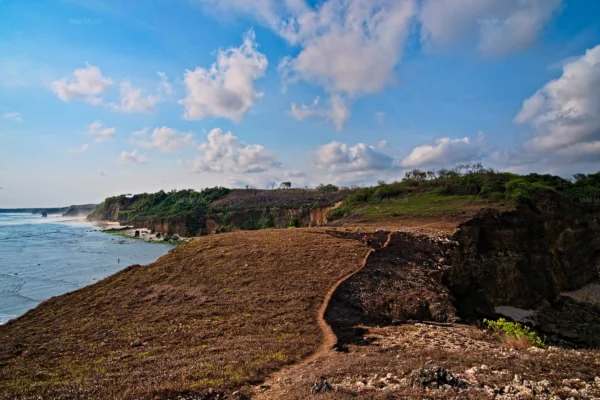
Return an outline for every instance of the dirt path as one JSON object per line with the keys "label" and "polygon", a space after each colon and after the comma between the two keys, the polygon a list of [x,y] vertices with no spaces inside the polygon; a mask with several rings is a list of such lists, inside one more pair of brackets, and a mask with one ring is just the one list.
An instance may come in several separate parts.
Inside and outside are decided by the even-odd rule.
{"label": "dirt path", "polygon": [[[317,360],[321,360],[334,354],[333,348],[337,342],[337,338],[333,332],[332,328],[325,320],[324,315],[333,294],[342,283],[356,274],[366,266],[370,255],[376,250],[371,248],[365,256],[359,268],[341,278],[331,287],[326,295],[322,304],[318,311],[317,320],[319,326],[322,332],[323,341],[317,350],[308,357],[300,362],[283,368],[275,373],[259,387],[261,391],[256,393],[252,398],[258,400],[270,400],[283,397],[286,392],[285,383],[290,380],[293,375],[298,374],[306,369]],[[380,249],[387,247],[391,239],[393,232],[388,233],[386,241]]]}

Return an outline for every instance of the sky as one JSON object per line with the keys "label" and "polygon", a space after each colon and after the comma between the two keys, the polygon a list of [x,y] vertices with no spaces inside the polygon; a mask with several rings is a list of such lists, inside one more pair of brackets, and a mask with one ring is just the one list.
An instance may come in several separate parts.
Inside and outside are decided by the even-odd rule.
{"label": "sky", "polygon": [[600,1],[567,0],[0,0],[0,208],[61,206],[102,201],[105,197],[122,194],[217,186],[266,188],[287,180],[295,187],[314,187],[322,182],[346,186],[400,180],[410,168],[432,170],[472,162],[503,171],[549,173],[564,176],[598,171],[600,158]]}

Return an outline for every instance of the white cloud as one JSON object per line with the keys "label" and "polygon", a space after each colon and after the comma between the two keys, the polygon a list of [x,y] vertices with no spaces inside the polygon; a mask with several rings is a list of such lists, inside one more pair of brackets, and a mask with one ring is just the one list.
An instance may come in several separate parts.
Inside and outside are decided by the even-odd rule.
{"label": "white cloud", "polygon": [[[163,126],[164,127],[155,128],[150,136],[149,140],[144,140],[139,143],[142,147],[159,149],[163,152],[171,152],[182,147],[193,143],[193,133],[181,133],[169,127]],[[138,137],[147,135],[147,128],[139,131],[134,132],[133,135]]]}
{"label": "white cloud", "polygon": [[102,142],[114,136],[116,132],[116,128],[105,128],[102,122],[96,121],[89,125],[87,130],[85,133],[96,137],[96,142]]}
{"label": "white cloud", "polygon": [[420,12],[421,31],[422,39],[426,45],[436,48],[448,47],[464,40],[475,40],[480,51],[487,55],[501,55],[509,52],[520,51],[534,43],[544,26],[560,8],[562,0],[424,0]]}
{"label": "white cloud", "polygon": [[52,82],[51,87],[52,91],[63,101],[68,101],[73,99],[87,102],[93,104],[101,104],[103,100],[101,96],[106,92],[108,88],[114,82],[109,78],[103,76],[99,67],[86,64],[86,67],[77,69],[73,71],[74,80],[70,80],[66,77]]}
{"label": "white cloud", "polygon": [[87,143],[77,148],[71,148],[67,150],[70,153],[82,153],[86,152],[89,148],[89,146]]}
{"label": "white cloud", "polygon": [[174,94],[174,90],[172,86],[168,81],[168,77],[167,77],[166,73],[160,71],[156,73],[160,78],[160,82],[158,88],[159,93],[161,92],[165,94],[166,96],[170,96]]}
{"label": "white cloud", "polygon": [[286,176],[292,178],[302,178],[306,177],[306,175],[303,171],[297,170],[292,170],[290,171],[286,171]]}
{"label": "white cloud", "polygon": [[220,128],[215,128],[208,133],[207,137],[208,141],[200,144],[198,148],[203,154],[187,164],[194,172],[219,172],[242,173],[240,174],[265,172],[272,168],[280,168],[281,164],[273,153],[265,149],[262,145],[256,144],[246,144],[242,142],[230,132],[224,133]]}
{"label": "white cloud", "polygon": [[161,100],[160,96],[145,94],[141,88],[137,88],[132,85],[130,81],[123,81],[120,86],[120,104],[110,104],[115,109],[127,113],[151,113],[156,111],[156,106]]}
{"label": "white cloud", "polygon": [[117,160],[119,164],[144,164],[148,161],[144,155],[138,154],[136,150],[134,150],[130,152],[122,151]]}
{"label": "white cloud", "polygon": [[343,143],[333,141],[317,148],[312,158],[314,166],[321,170],[326,170],[332,172],[355,172],[378,171],[384,170],[392,168],[393,162],[393,158],[383,153],[373,146],[369,146],[363,143],[359,143],[351,147]]}
{"label": "white cloud", "polygon": [[578,153],[588,158],[592,155],[596,155],[600,160],[600,152],[597,152],[600,137],[600,66],[600,45],[587,50],[585,54],[571,61],[564,65],[562,75],[558,78],[547,83],[531,97],[524,101],[522,108],[515,118],[515,123],[528,124],[534,129],[534,137],[525,144],[526,149],[541,152],[557,152],[557,156],[566,155],[575,160]]}
{"label": "white cloud", "polygon": [[474,161],[480,159],[485,153],[484,142],[484,137],[481,133],[478,138],[474,140],[467,137],[458,139],[442,138],[435,139],[432,143],[419,146],[413,149],[409,155],[400,162],[402,167],[410,168],[428,166],[449,166],[457,163]]}
{"label": "white cloud", "polygon": [[[405,42],[417,11],[417,0],[325,0],[313,5],[304,0],[259,0],[252,2],[241,0],[198,0],[210,12],[228,16],[236,12],[250,16],[271,29],[289,43],[300,48],[299,53],[293,57],[287,56],[279,63],[278,70],[282,76],[284,93],[288,83],[304,80],[319,85],[332,95],[332,106],[330,114],[320,110],[313,110],[308,106],[292,106],[291,114],[300,119],[316,116],[332,120],[339,131],[350,115],[345,99],[380,91],[395,80],[394,70],[401,58]],[[201,117],[208,113],[202,109],[196,113]],[[205,73],[201,69],[203,81]]]}
{"label": "white cloud", "polygon": [[144,137],[148,135],[148,128],[142,128],[142,129],[135,131],[132,132],[132,136],[135,137]]}
{"label": "white cloud", "polygon": [[301,78],[318,83],[330,91],[351,94],[373,93],[379,91],[394,79],[394,68],[400,60],[411,19],[416,11],[415,1],[411,0],[404,1],[390,0],[328,0],[316,8],[300,7],[287,18],[282,18],[270,25],[277,25],[277,32],[291,43],[301,45],[301,50],[297,57],[284,60],[280,67],[293,79]]}
{"label": "white cloud", "polygon": [[184,106],[184,118],[190,120],[196,120],[208,117],[222,117],[236,121],[240,121],[256,100],[263,95],[254,88],[254,81],[264,75],[268,62],[264,54],[258,52],[254,31],[249,31],[244,37],[243,43],[240,47],[223,50],[219,50],[216,62],[209,69],[198,67],[193,71],[187,70],[184,76],[184,83],[186,87],[186,97],[178,102]]}
{"label": "white cloud", "polygon": [[346,120],[350,117],[351,113],[344,99],[338,95],[333,95],[330,100],[330,108],[326,109],[318,108],[319,102],[319,97],[315,98],[311,106],[304,104],[299,106],[294,103],[292,103],[289,113],[295,118],[300,121],[308,118],[315,117],[331,120],[335,126],[337,130],[341,130]]}
{"label": "white cloud", "polygon": [[7,112],[2,115],[2,118],[6,120],[9,120],[17,122],[22,122],[23,119],[22,118],[21,114],[18,112]]}

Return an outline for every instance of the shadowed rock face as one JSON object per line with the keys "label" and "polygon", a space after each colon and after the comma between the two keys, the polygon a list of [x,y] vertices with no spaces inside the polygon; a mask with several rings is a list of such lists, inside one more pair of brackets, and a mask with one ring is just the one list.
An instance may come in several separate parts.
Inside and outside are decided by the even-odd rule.
{"label": "shadowed rock face", "polygon": [[363,269],[342,283],[334,293],[325,314],[325,318],[338,338],[338,345],[341,349],[348,343],[360,343],[364,331],[357,327],[361,325],[386,325],[418,320],[423,321],[452,322],[456,320],[456,310],[453,304],[454,299],[449,290],[437,280],[432,278],[430,272],[443,270],[445,263],[453,261],[455,243],[442,239],[434,239],[424,236],[415,236],[401,231],[392,234],[389,244],[385,247],[376,249],[369,256]]}
{"label": "shadowed rock face", "polygon": [[536,203],[535,207],[520,207],[513,211],[503,212],[488,210],[461,225],[454,238],[460,245],[459,254],[446,283],[454,295],[462,301],[461,307],[481,314],[486,306],[508,305],[523,308],[535,308],[545,301],[552,302],[558,297],[560,291],[576,289],[598,278],[598,266],[600,262],[600,231],[594,214],[586,214],[579,210],[568,208],[556,198],[545,197]]}

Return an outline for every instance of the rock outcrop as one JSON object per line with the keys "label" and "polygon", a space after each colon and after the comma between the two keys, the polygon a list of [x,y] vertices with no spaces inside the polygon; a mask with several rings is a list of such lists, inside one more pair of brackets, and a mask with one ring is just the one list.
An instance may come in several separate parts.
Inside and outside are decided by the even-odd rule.
{"label": "rock outcrop", "polygon": [[460,226],[453,239],[459,243],[459,249],[450,273],[444,281],[461,303],[460,307],[470,315],[484,315],[490,312],[492,306],[504,305],[530,309],[539,306],[544,302],[554,302],[561,291],[575,289],[598,278],[598,266],[600,262],[600,231],[595,214],[589,214],[560,202],[559,198],[545,195],[530,206],[520,206],[510,211],[486,210]]}

